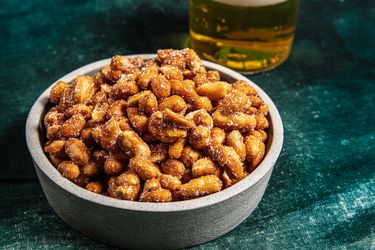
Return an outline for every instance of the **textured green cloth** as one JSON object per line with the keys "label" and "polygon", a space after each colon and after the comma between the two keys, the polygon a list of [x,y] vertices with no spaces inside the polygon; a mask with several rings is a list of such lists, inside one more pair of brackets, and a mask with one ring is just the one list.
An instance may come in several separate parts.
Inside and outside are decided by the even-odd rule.
{"label": "textured green cloth", "polygon": [[[284,148],[278,161],[263,199],[252,215],[233,231],[218,239],[196,248],[201,249],[231,249],[347,248],[375,249],[375,174],[375,59],[375,2],[371,0],[304,0],[301,5],[298,28],[292,54],[287,62],[275,70],[249,77],[264,89],[274,101],[282,115],[285,131]],[[65,0],[47,1],[30,0],[26,1],[0,0],[0,158],[0,248],[6,249],[19,248],[25,249],[106,248],[107,246],[87,238],[68,226],[54,213],[44,196],[35,174],[25,143],[24,130],[26,116],[35,99],[55,80],[80,66],[117,54],[151,53],[160,48],[182,48],[187,40],[187,1],[104,1]]]}

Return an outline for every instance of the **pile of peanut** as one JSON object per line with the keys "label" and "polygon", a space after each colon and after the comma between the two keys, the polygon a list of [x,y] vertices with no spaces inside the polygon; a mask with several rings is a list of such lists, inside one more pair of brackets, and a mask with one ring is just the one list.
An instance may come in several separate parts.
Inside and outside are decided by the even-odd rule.
{"label": "pile of peanut", "polygon": [[69,83],[59,81],[50,91],[50,101],[53,105],[44,118],[47,140],[44,149],[51,162],[64,177],[87,190],[119,199],[148,202],[166,202],[191,199],[217,192],[232,185],[245,177],[259,165],[265,154],[266,129],[270,126],[267,119],[268,107],[257,95],[257,91],[244,81],[240,80],[231,84],[220,80],[219,72],[212,70],[207,71],[196,53],[190,49],[177,50],[167,49],[158,51],[156,59],[129,58],[122,56],[114,56],[109,66],[105,66],[95,76],[78,76]]}

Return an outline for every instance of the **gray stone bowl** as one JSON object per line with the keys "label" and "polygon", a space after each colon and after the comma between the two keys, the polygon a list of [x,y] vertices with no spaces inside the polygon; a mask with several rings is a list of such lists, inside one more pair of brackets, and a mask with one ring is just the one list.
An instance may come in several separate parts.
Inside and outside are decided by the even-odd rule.
{"label": "gray stone bowl", "polygon": [[[42,143],[44,142],[43,117],[49,104],[49,93],[52,85],[42,93],[31,108],[26,125],[26,141],[41,185],[48,201],[57,214],[68,224],[80,232],[95,240],[119,247],[137,249],[169,249],[186,247],[204,243],[219,237],[232,230],[247,218],[257,206],[263,196],[274,166],[282,147],[283,141],[283,128],[280,116],[273,102],[261,88],[240,74],[227,68],[214,63],[204,61],[205,66],[209,69],[219,70],[222,78],[230,82],[240,79],[247,81],[250,85],[257,89],[261,98],[269,105],[269,113],[270,127],[268,131],[269,135],[265,157],[257,169],[244,179],[232,186],[220,192],[192,200],[166,203],[147,203],[119,200],[90,192],[74,184],[60,174],[49,161],[43,151]],[[69,82],[77,75],[96,73],[102,67],[110,63],[110,59],[105,59],[82,67],[58,79]],[[132,55],[148,58],[154,57],[156,55]]]}

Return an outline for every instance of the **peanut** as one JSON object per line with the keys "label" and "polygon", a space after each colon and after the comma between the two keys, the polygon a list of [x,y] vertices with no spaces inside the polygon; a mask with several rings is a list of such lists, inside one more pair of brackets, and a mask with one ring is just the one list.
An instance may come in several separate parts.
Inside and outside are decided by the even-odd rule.
{"label": "peanut", "polygon": [[250,164],[254,167],[258,166],[263,158],[265,153],[265,145],[262,141],[262,140],[252,135],[251,135],[247,137],[245,142],[246,148],[246,159],[252,163]]}
{"label": "peanut", "polygon": [[60,138],[77,137],[79,136],[81,131],[85,125],[86,123],[84,116],[80,114],[76,114],[74,115],[63,123],[59,131],[59,136]]}
{"label": "peanut", "polygon": [[58,165],[57,170],[66,178],[72,181],[76,180],[80,174],[80,171],[78,166],[72,162],[70,161],[64,161],[59,164]]}
{"label": "peanut", "polygon": [[210,158],[206,157],[207,158],[202,158],[197,161],[193,163],[192,168],[192,176],[195,178],[206,175],[215,175],[219,177],[220,177],[221,172],[220,168],[216,166],[216,165]]}
{"label": "peanut", "polygon": [[124,151],[127,155],[134,156],[142,155],[143,156],[150,156],[151,152],[149,146],[133,131],[127,130],[121,132],[118,138],[118,142],[120,146]]}
{"label": "peanut", "polygon": [[53,86],[50,92],[50,99],[51,103],[56,104],[58,104],[62,95],[65,90],[69,85],[69,84],[63,81],[59,81]]}
{"label": "peanut", "polygon": [[162,163],[161,167],[162,171],[164,174],[174,176],[180,179],[184,175],[185,167],[183,163],[181,161],[173,159],[169,159]]}
{"label": "peanut", "polygon": [[162,99],[166,98],[170,95],[171,91],[171,85],[169,81],[162,75],[156,75],[151,82],[151,87],[152,91],[158,99]]}
{"label": "peanut", "polygon": [[168,202],[172,201],[172,194],[169,190],[165,189],[159,189],[150,191],[144,192],[142,192],[140,196],[140,201],[147,202]]}
{"label": "peanut", "polygon": [[184,147],[186,143],[186,139],[184,138],[180,138],[175,142],[171,144],[169,144],[169,150],[168,148],[169,157],[173,159],[178,159],[181,155]]}
{"label": "peanut", "polygon": [[99,194],[101,194],[103,191],[103,185],[99,182],[95,181],[97,182],[90,182],[86,185],[86,189],[89,191]]}
{"label": "peanut", "polygon": [[75,102],[78,104],[86,104],[94,92],[94,83],[91,77],[85,76],[78,76],[72,81],[71,85],[74,86],[74,93],[73,91]]}
{"label": "peanut", "polygon": [[69,138],[65,143],[65,151],[66,153],[73,162],[78,165],[84,165],[89,163],[89,153],[87,149],[85,144],[79,139],[75,138]]}
{"label": "peanut", "polygon": [[181,185],[181,182],[179,178],[175,176],[169,175],[164,175],[166,174],[159,176],[159,180],[162,188],[167,189],[171,191],[175,191],[179,189]]}
{"label": "peanut", "polygon": [[128,81],[122,80],[120,79],[117,83],[112,86],[112,90],[111,91],[110,96],[116,99],[121,99],[126,98],[137,93],[139,90],[138,86],[135,81]]}
{"label": "peanut", "polygon": [[237,153],[242,161],[244,161],[246,157],[246,149],[245,144],[243,141],[243,137],[241,133],[237,130],[233,130],[227,135],[226,139],[226,143],[227,145],[232,147]]}
{"label": "peanut", "polygon": [[53,140],[55,141],[50,141],[46,143],[44,147],[44,151],[50,155],[52,155],[59,158],[64,158],[67,156],[65,152],[65,141],[61,140]]}
{"label": "peanut", "polygon": [[214,100],[214,101],[222,99],[230,92],[232,87],[229,83],[221,81],[216,81],[218,82],[211,83],[207,83],[200,85],[197,89],[197,93],[202,96],[207,96],[210,100]]}
{"label": "peanut", "polygon": [[149,85],[152,80],[158,73],[158,67],[156,66],[151,66],[147,68],[143,71],[138,79],[138,83],[141,88],[144,89],[148,89]]}
{"label": "peanut", "polygon": [[163,161],[168,157],[167,146],[166,144],[161,143],[159,144],[154,144],[150,145],[151,154],[150,159],[152,162],[156,162],[159,163]]}
{"label": "peanut", "polygon": [[127,109],[127,115],[129,119],[131,125],[138,133],[142,133],[146,132],[148,128],[148,124],[149,118],[141,112],[140,112],[139,108],[136,108],[130,107],[128,108]]}
{"label": "peanut", "polygon": [[136,156],[130,159],[129,165],[129,169],[136,173],[139,176],[144,180],[155,178],[159,177],[161,174],[159,167],[150,160],[149,158],[142,155],[136,155]]}
{"label": "peanut", "polygon": [[160,103],[158,108],[161,111],[168,108],[169,109],[172,111],[177,113],[183,111],[185,108],[186,110],[187,105],[182,97],[181,97],[177,95],[173,95],[165,99]]}
{"label": "peanut", "polygon": [[185,146],[182,152],[180,159],[185,165],[190,167],[195,162],[200,158],[202,157],[202,154],[198,151],[194,150],[193,148],[189,146]]}
{"label": "peanut", "polygon": [[209,128],[201,126],[197,126],[199,127],[193,127],[191,130],[189,138],[189,141],[192,146],[197,149],[203,149],[209,145],[211,136],[211,132]]}
{"label": "peanut", "polygon": [[174,195],[183,200],[185,199],[189,199],[203,196],[214,193],[220,191],[222,187],[222,183],[220,179],[215,175],[206,175],[201,177],[193,179],[187,183],[181,185],[180,189],[179,190],[174,192]]}
{"label": "peanut", "polygon": [[122,163],[114,157],[113,156],[109,156],[106,160],[104,164],[104,172],[109,175],[117,175],[121,173],[123,171],[124,167]]}

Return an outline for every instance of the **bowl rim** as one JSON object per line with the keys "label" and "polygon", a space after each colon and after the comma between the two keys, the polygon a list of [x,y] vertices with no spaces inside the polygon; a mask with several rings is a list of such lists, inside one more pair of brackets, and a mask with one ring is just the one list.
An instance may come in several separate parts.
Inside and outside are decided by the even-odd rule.
{"label": "bowl rim", "polygon": [[[244,80],[257,90],[259,95],[263,101],[269,105],[269,112],[273,134],[273,139],[268,151],[261,163],[254,171],[242,180],[235,184],[219,192],[191,200],[162,203],[150,203],[135,201],[120,200],[99,194],[94,193],[78,186],[62,176],[51,163],[43,151],[40,141],[38,129],[41,120],[41,116],[49,99],[49,94],[52,87],[57,81],[71,81],[75,76],[85,74],[97,70],[110,63],[111,58],[107,58],[83,66],[67,74],[60,78],[48,87],[37,99],[30,110],[28,115],[25,129],[27,145],[35,166],[54,183],[71,194],[84,200],[105,206],[135,211],[154,212],[169,212],[191,210],[210,206],[222,202],[243,192],[248,189],[259,181],[271,170],[279,156],[283,143],[283,127],[280,115],[276,107],[270,97],[256,84],[244,76],[228,68],[202,59],[204,66],[223,73],[238,80]],[[157,54],[130,54],[125,57],[133,57],[154,58]]]}

